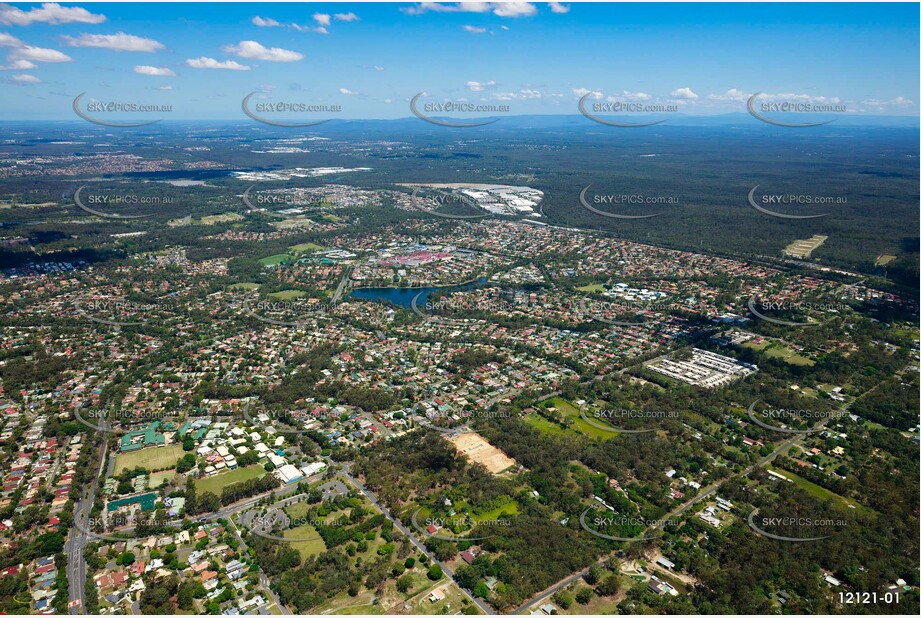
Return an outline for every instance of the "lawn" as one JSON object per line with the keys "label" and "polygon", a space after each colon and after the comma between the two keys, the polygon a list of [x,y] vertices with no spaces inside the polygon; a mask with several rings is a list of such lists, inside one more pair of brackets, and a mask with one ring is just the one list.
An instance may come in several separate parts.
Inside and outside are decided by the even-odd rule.
{"label": "lawn", "polygon": [[301,519],[306,517],[308,511],[311,506],[306,500],[303,500],[292,504],[284,508],[285,513],[292,519]]}
{"label": "lawn", "polygon": [[566,429],[555,423],[535,413],[524,417],[525,422],[537,429],[543,432],[553,434],[562,434],[566,433]]}
{"label": "lawn", "polygon": [[209,491],[219,496],[224,487],[239,482],[255,478],[260,478],[266,474],[262,465],[254,464],[246,467],[219,473],[213,476],[201,478],[195,481],[195,485],[196,489],[199,494]]}
{"label": "lawn", "polygon": [[853,504],[857,510],[864,512],[870,512],[868,509],[810,481],[795,474],[785,469],[774,468],[769,466],[769,469],[788,478],[798,487],[820,500],[829,500],[833,502],[846,512],[853,510],[848,507],[848,504]]}
{"label": "lawn", "polygon": [[141,467],[151,471],[162,470],[175,467],[176,463],[184,454],[181,445],[169,445],[160,447],[150,447],[127,453],[120,453],[116,455],[114,475],[120,474],[123,470]]}
{"label": "lawn", "polygon": [[294,539],[289,544],[300,553],[301,560],[304,560],[310,556],[319,554],[326,550],[325,543],[319,535],[314,527],[308,524],[304,524],[284,531],[283,536],[287,539]]}
{"label": "lawn", "polygon": [[476,522],[481,522],[485,521],[494,522],[504,515],[512,516],[517,515],[519,511],[518,504],[514,499],[510,499],[508,502],[499,507],[491,511],[480,514],[471,514],[471,519]]}
{"label": "lawn", "polygon": [[152,489],[158,488],[163,481],[166,480],[171,483],[175,476],[175,471],[162,471],[164,472],[153,473],[151,474],[148,482],[148,486]]}
{"label": "lawn", "polygon": [[313,243],[308,242],[289,247],[289,250],[294,253],[303,253],[309,251],[321,251],[325,249],[320,246]]}
{"label": "lawn", "polygon": [[280,264],[284,262],[289,262],[295,259],[292,255],[285,253],[281,254],[276,254],[260,259],[259,262],[264,266],[272,266]]}
{"label": "lawn", "polygon": [[260,287],[260,284],[252,282],[242,282],[238,283],[234,283],[229,286],[230,289],[241,289],[249,291],[257,289]]}
{"label": "lawn", "polygon": [[[565,417],[573,421],[573,427],[582,433],[591,437],[599,439],[606,439],[616,436],[616,431],[606,431],[592,425],[581,418],[578,408],[569,402],[559,397],[556,397],[550,400],[550,405],[554,407]],[[603,419],[591,419],[597,423],[604,425],[606,424]],[[587,412],[586,416],[590,416]]]}
{"label": "lawn", "polygon": [[214,225],[212,224],[227,222],[240,220],[244,218],[236,213],[225,213],[221,214],[201,217],[201,224],[206,225]]}
{"label": "lawn", "polygon": [[291,300],[305,295],[306,293],[302,291],[298,290],[284,290],[269,294],[269,296],[282,300]]}
{"label": "lawn", "polygon": [[897,256],[885,254],[878,257],[876,261],[876,266],[884,266],[888,264],[897,259]]}
{"label": "lawn", "polygon": [[743,346],[762,352],[768,357],[781,359],[790,364],[801,366],[813,366],[816,362],[806,357],[798,354],[792,350],[778,343],[770,342],[764,342],[760,344],[755,344],[747,341]]}
{"label": "lawn", "polygon": [[583,286],[575,288],[579,291],[588,292],[603,292],[606,290],[602,284],[590,284]]}

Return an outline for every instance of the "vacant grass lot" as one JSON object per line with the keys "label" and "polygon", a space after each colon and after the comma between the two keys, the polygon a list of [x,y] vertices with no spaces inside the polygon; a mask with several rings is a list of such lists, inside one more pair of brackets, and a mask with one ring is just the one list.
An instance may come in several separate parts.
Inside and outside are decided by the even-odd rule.
{"label": "vacant grass lot", "polygon": [[289,544],[300,553],[301,560],[304,560],[310,556],[319,554],[326,550],[325,544],[314,527],[308,524],[304,524],[284,531],[283,535],[286,539],[290,539]]}
{"label": "vacant grass lot", "polygon": [[294,253],[303,253],[309,251],[322,251],[324,248],[316,244],[307,242],[289,247],[290,251]]}
{"label": "vacant grass lot", "polygon": [[184,454],[181,445],[170,445],[159,447],[150,447],[127,453],[120,453],[116,455],[116,460],[114,474],[117,475],[124,470],[139,467],[152,471],[162,470],[175,467],[176,463]]}
{"label": "vacant grass lot", "polygon": [[259,260],[260,264],[264,266],[277,265],[283,262],[288,261],[293,261],[294,257],[288,254],[276,254],[271,256],[268,256]]}
{"label": "vacant grass lot", "polygon": [[871,511],[860,505],[816,484],[785,469],[769,467],[771,470],[788,478],[798,487],[802,489],[811,495],[821,500],[829,500],[836,504],[845,512],[849,512],[853,510],[847,506],[852,503],[856,509],[865,513]]}
{"label": "vacant grass lot", "polygon": [[[611,438],[618,434],[613,431],[606,431],[590,424],[580,417],[578,408],[571,403],[559,397],[556,397],[550,400],[550,405],[555,408],[565,417],[573,421],[572,427],[584,434],[597,439],[606,439]],[[596,423],[604,425],[609,424],[603,419],[592,418]],[[589,411],[585,414],[591,418]]]}
{"label": "vacant grass lot", "polygon": [[213,476],[201,478],[195,481],[195,485],[196,489],[199,494],[209,491],[220,496],[223,488],[231,484],[240,482],[255,478],[260,478],[267,473],[262,466],[257,464],[254,464],[246,467],[219,473]]}
{"label": "vacant grass lot", "polygon": [[306,293],[302,291],[296,290],[284,290],[269,294],[272,298],[276,298],[282,300],[291,300],[305,295]]}

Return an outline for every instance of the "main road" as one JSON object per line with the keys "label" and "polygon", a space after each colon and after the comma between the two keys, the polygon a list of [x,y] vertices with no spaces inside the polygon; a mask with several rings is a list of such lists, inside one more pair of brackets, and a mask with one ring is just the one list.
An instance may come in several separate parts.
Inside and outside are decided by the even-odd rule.
{"label": "main road", "polygon": [[97,470],[90,485],[76,504],[74,508],[74,525],[71,529],[69,538],[64,547],[68,562],[67,570],[69,606],[68,612],[73,615],[85,613],[85,588],[87,573],[87,565],[84,555],[84,549],[90,541],[90,536],[88,532],[92,527],[89,521],[98,488],[99,479],[103,472],[107,451],[106,433],[104,431],[101,435],[102,442]]}

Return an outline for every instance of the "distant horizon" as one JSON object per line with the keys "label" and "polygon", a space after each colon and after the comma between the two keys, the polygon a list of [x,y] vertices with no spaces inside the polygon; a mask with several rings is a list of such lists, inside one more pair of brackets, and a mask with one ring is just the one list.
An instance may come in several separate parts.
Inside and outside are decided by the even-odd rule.
{"label": "distant horizon", "polygon": [[[281,127],[263,124],[248,118],[241,113],[239,117],[206,118],[194,117],[171,117],[165,114],[158,122],[138,127],[142,128],[181,122],[208,123],[236,123],[254,127],[262,127],[267,129],[292,130],[316,129],[329,124],[356,122],[402,122],[407,121],[418,123],[422,127],[428,126],[424,122],[410,114],[393,117],[333,117],[324,119],[322,123],[305,127]],[[760,122],[745,111],[704,114],[670,113],[665,117],[652,114],[640,114],[629,116],[630,120],[648,120],[653,118],[665,121],[655,126],[664,127],[670,124],[677,125],[676,120],[706,120],[717,121],[724,118],[727,122],[750,121],[753,126],[762,126]],[[901,121],[907,123],[914,121],[916,126],[921,127],[921,116],[909,114],[852,114],[834,116],[827,127],[842,126],[857,126],[858,121]],[[594,126],[591,121],[578,113],[522,113],[520,114],[502,114],[464,117],[466,121],[475,120],[498,119],[497,126],[503,120],[524,119],[528,118],[543,119],[576,120],[584,123],[589,128]],[[0,124],[14,125],[19,124],[49,123],[82,125],[92,127],[93,124],[76,117],[70,118],[46,118],[0,119]],[[438,114],[430,116],[435,119],[457,119],[461,117]],[[807,114],[801,114],[799,118],[806,118]],[[447,131],[453,127],[445,127]]]}

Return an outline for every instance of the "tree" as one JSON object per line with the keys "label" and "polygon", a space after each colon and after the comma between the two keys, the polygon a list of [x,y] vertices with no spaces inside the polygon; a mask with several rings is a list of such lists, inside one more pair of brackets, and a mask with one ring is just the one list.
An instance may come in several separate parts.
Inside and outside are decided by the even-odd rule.
{"label": "tree", "polygon": [[194,595],[195,583],[191,581],[184,582],[179,587],[177,595],[177,603],[180,609],[187,610],[193,609],[194,603]]}
{"label": "tree", "polygon": [[405,594],[412,588],[413,578],[410,574],[407,574],[402,576],[397,580],[396,585],[398,591]]}
{"label": "tree", "polygon": [[411,557],[407,557],[404,563],[405,568],[410,569],[414,567],[416,561],[414,557],[410,556]]}
{"label": "tree", "polygon": [[612,574],[601,582],[596,588],[596,591],[599,595],[607,597],[613,596],[618,592],[619,586],[616,575]]}
{"label": "tree", "polygon": [[188,453],[177,462],[176,469],[178,473],[184,473],[194,468],[196,464],[196,459],[194,454]]}
{"label": "tree", "polygon": [[572,596],[562,591],[555,593],[553,599],[562,609],[567,610],[572,606],[573,600]]}
{"label": "tree", "polygon": [[575,596],[575,600],[579,603],[583,605],[587,604],[591,599],[593,595],[592,589],[587,587],[581,587],[577,592]]}
{"label": "tree", "polygon": [[433,581],[437,581],[443,577],[443,573],[442,569],[439,564],[432,564],[428,571],[428,578]]}
{"label": "tree", "polygon": [[598,583],[603,573],[601,568],[598,563],[593,563],[590,567],[586,573],[584,579],[588,584],[593,586]]}
{"label": "tree", "polygon": [[473,590],[474,596],[480,598],[484,598],[488,597],[490,591],[488,587],[485,582],[481,582],[477,583]]}

